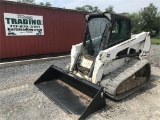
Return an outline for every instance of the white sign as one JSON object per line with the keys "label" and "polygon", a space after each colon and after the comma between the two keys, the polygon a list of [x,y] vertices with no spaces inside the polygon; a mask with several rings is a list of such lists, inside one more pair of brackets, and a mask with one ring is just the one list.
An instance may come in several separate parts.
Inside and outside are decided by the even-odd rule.
{"label": "white sign", "polygon": [[8,13],[4,13],[4,20],[5,26],[6,36],[19,36],[36,35],[44,35],[43,22],[43,16],[30,15],[22,14],[16,14]]}

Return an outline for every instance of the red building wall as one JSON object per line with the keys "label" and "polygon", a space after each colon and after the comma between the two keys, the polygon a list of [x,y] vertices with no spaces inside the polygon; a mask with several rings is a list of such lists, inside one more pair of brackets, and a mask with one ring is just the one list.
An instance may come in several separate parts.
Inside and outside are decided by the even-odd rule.
{"label": "red building wall", "polygon": [[[75,44],[80,43],[82,40],[83,34],[83,30],[85,25],[84,18],[84,14],[86,13],[79,12],[72,10],[68,10],[56,8],[52,8],[42,7],[34,5],[21,4],[13,2],[2,2],[1,0],[0,5],[0,58],[9,58],[23,56],[36,55],[40,54],[55,53],[69,52],[71,50],[71,46]],[[4,21],[4,17],[3,13],[9,13],[35,15],[43,16],[44,35],[38,36],[6,36],[5,29]]]}

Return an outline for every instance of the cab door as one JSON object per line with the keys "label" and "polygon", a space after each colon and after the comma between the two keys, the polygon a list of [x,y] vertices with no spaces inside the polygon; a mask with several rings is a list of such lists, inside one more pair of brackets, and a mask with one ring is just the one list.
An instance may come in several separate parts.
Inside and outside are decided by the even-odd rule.
{"label": "cab door", "polygon": [[115,19],[112,25],[112,27],[109,40],[108,44],[108,48],[118,44],[127,40],[131,38],[130,25],[130,21],[129,21],[125,19]]}

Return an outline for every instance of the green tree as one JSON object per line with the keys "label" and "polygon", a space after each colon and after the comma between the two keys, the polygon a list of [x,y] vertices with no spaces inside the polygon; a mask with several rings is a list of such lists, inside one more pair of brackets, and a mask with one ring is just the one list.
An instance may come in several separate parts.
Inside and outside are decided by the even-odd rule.
{"label": "green tree", "polygon": [[35,0],[17,0],[17,2],[19,2],[31,4],[35,4]]}
{"label": "green tree", "polygon": [[82,7],[76,7],[75,9],[79,11],[90,12],[97,12],[98,13],[102,11],[96,6],[93,7],[89,5],[86,5]]}
{"label": "green tree", "polygon": [[158,8],[153,5],[155,4],[151,3],[150,4],[148,7],[146,7],[139,12],[139,13],[141,17],[141,22],[140,20],[142,30],[151,32],[152,35],[154,32],[154,30],[157,34],[158,32],[158,28],[159,30],[158,25],[158,17],[156,16],[158,11]]}
{"label": "green tree", "polygon": [[149,6],[142,9],[141,10],[140,12],[134,13],[128,14],[130,13],[122,13],[122,15],[129,17],[131,19],[132,29],[132,33],[139,33],[143,31],[148,31],[153,35],[156,31],[156,34],[158,34],[159,28],[159,20],[157,14],[157,8],[151,3]]}
{"label": "green tree", "polygon": [[105,10],[105,12],[110,12],[115,13],[114,8],[113,6],[109,5]]}
{"label": "green tree", "polygon": [[133,13],[131,14],[127,14],[126,16],[130,18],[131,22],[132,29],[131,32],[135,34],[140,33],[142,31],[141,26],[141,17],[139,13]]}
{"label": "green tree", "polygon": [[51,7],[53,5],[49,2],[45,2],[47,3],[40,2],[39,4],[40,6],[44,6]]}
{"label": "green tree", "polygon": [[44,6],[45,4],[42,2],[39,3],[40,6]]}
{"label": "green tree", "polygon": [[158,21],[157,19],[158,24],[157,24],[159,27],[159,39],[160,37],[160,11],[159,11],[156,16],[157,16]]}
{"label": "green tree", "polygon": [[49,2],[46,2],[45,6],[50,7],[53,5]]}

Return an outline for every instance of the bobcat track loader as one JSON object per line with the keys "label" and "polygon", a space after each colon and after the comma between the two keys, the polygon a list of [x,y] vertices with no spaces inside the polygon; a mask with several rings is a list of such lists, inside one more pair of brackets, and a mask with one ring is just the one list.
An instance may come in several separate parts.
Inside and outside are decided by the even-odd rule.
{"label": "bobcat track loader", "polygon": [[57,67],[53,65],[35,82],[35,85],[46,95],[52,100],[60,107],[69,114],[75,118],[84,119],[91,114],[96,111],[102,109],[106,105],[105,101],[105,97],[109,97],[114,100],[120,100],[131,94],[149,83],[150,77],[150,65],[148,60],[151,42],[150,44],[150,36],[148,32],[143,32],[139,34],[135,35],[131,35],[131,23],[129,18],[117,14],[109,13],[100,13],[98,14],[87,14],[85,17],[87,23],[86,28],[83,39],[83,43],[78,44],[72,46],[71,55],[71,61],[70,66],[68,71]]}

